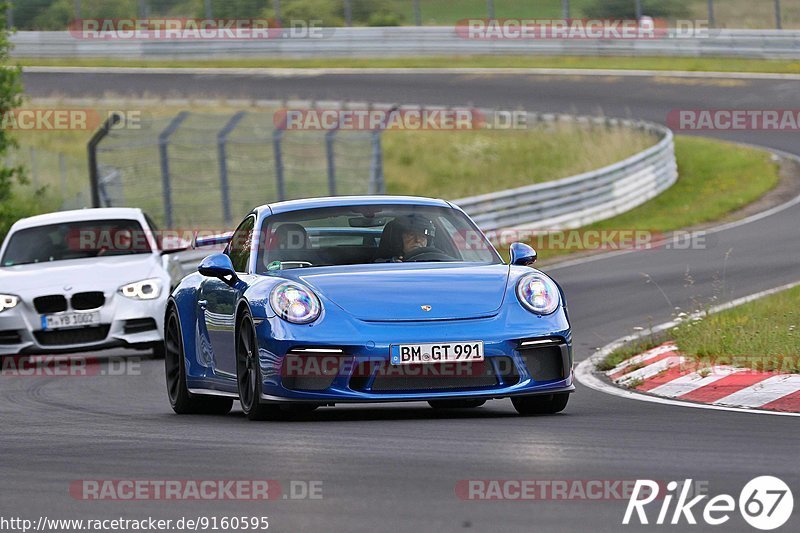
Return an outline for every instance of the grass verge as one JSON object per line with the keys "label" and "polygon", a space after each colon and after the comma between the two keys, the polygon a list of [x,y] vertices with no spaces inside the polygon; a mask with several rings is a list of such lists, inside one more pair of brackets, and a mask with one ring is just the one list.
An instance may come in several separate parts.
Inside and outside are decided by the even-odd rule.
{"label": "grass verge", "polygon": [[[679,173],[679,178],[675,185],[655,198],[621,215],[583,227],[579,231],[584,234],[590,231],[641,230],[657,235],[718,220],[758,199],[778,184],[780,180],[780,168],[769,152],[716,140],[684,136],[677,136],[675,142]],[[586,251],[585,244],[593,242],[580,239],[570,239],[558,234],[552,235],[545,234],[528,243],[540,250],[540,258],[549,261],[572,253]]]}
{"label": "grass verge", "polygon": [[349,58],[279,59],[267,57],[245,58],[240,59],[230,58],[187,60],[122,59],[114,58],[14,58],[21,66],[92,67],[231,68],[469,68],[550,68],[583,69],[664,70],[699,72],[726,72],[800,74],[800,61],[704,57],[602,57],[518,55],[499,56],[475,55],[465,56],[371,58]]}
{"label": "grass verge", "polygon": [[623,361],[658,346],[669,339],[675,342],[682,354],[710,366],[727,365],[765,371],[778,371],[788,373],[800,373],[800,308],[800,286],[790,289],[735,308],[703,316],[701,320],[686,320],[670,330],[638,339],[616,349],[596,366],[599,371],[609,371]]}
{"label": "grass verge", "polygon": [[655,144],[655,137],[628,128],[585,127],[568,124],[557,124],[550,126],[538,126],[528,130],[485,130],[452,132],[430,131],[386,131],[383,137],[385,179],[388,193],[443,197],[450,200],[557,179],[592,170],[623,160]]}
{"label": "grass verge", "polygon": [[702,320],[685,322],[670,331],[670,335],[683,353],[700,361],[716,365],[729,364],[748,367],[766,371],[777,370],[796,373],[800,371],[800,294],[800,287],[796,287],[735,308],[705,316]]}

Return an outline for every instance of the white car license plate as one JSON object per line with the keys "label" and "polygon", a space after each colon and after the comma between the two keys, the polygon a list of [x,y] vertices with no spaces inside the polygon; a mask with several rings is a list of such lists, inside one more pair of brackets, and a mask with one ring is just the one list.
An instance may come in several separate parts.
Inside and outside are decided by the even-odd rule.
{"label": "white car license plate", "polygon": [[478,362],[484,360],[484,345],[482,341],[435,343],[391,345],[391,364],[396,365],[426,363],[457,362]]}
{"label": "white car license plate", "polygon": [[100,324],[100,315],[99,311],[84,313],[68,313],[49,315],[42,315],[41,319],[42,323],[42,329],[44,330],[75,327],[95,325]]}

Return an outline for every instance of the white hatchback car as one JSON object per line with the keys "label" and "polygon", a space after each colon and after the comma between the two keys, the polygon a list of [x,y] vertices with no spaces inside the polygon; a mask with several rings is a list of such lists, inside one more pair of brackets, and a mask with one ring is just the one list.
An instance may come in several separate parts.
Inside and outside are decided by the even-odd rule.
{"label": "white hatchback car", "polygon": [[183,277],[180,264],[165,255],[183,248],[163,249],[157,231],[150,220],[139,208],[96,208],[52,213],[19,220],[11,228],[0,249],[0,356],[21,354],[70,353],[117,347],[144,349],[151,348],[157,356],[163,355],[163,322],[166,302],[172,287]]}

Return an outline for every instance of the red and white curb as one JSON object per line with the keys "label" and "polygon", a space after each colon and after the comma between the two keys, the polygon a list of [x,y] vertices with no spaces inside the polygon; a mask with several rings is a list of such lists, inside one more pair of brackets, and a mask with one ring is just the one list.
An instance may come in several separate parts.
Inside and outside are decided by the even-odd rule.
{"label": "red and white curb", "polygon": [[657,396],[721,406],[748,408],[800,413],[800,374],[790,374],[758,371],[725,365],[707,366],[681,354],[674,343],[666,343],[622,362],[612,370],[606,372],[606,376],[618,385]]}
{"label": "red and white curb", "polygon": [[[680,322],[670,321],[619,339],[599,349],[595,354],[579,363],[575,370],[576,379],[585,386],[611,395],[648,402],[692,408],[785,416],[800,417],[800,375],[763,372],[725,366],[703,367],[681,355],[673,343],[667,343],[625,361],[607,373],[607,380],[596,369],[597,365],[616,349],[638,339],[674,328]],[[720,312],[800,285],[799,281],[740,298],[710,309],[710,313]],[[700,314],[690,315],[690,320]]]}

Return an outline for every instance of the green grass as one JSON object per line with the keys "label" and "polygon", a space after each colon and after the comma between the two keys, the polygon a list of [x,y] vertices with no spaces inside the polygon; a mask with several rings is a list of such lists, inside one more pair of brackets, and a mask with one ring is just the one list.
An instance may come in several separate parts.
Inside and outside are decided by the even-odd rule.
{"label": "green grass", "polygon": [[800,286],[726,311],[709,315],[697,322],[685,322],[671,331],[670,335],[684,354],[715,365],[730,364],[763,370],[779,370],[785,372],[800,372]]}
{"label": "green grass", "polygon": [[[772,161],[770,153],[721,141],[677,135],[675,142],[679,173],[679,179],[672,187],[653,199],[621,215],[586,226],[580,230],[644,230],[659,234],[718,220],[756,200],[777,185],[780,179],[778,162]],[[571,247],[567,249],[550,245],[546,237],[532,244],[541,248],[540,257],[546,261],[584,250]]]}
{"label": "green grass", "polygon": [[530,130],[488,130],[445,132],[441,131],[387,131],[383,137],[385,179],[388,193],[443,197],[449,199],[455,199],[548,181],[596,169],[622,160],[655,144],[655,137],[625,128],[611,129],[601,126],[585,127],[568,124],[559,124],[552,127],[537,127]]}
{"label": "green grass", "polygon": [[635,340],[620,347],[613,351],[602,361],[597,366],[598,370],[604,372],[612,369],[625,360],[640,354],[646,351],[656,347],[662,344],[665,340],[660,336],[652,336],[652,335]]}
{"label": "green grass", "polygon": [[708,72],[728,72],[800,74],[800,61],[702,57],[590,57],[568,56],[485,56],[468,56],[372,58],[353,58],[281,59],[265,57],[237,59],[168,60],[99,58],[15,58],[17,62],[23,66],[149,67],[178,68],[198,67],[203,68],[428,68],[551,68],[584,69],[665,70]]}

